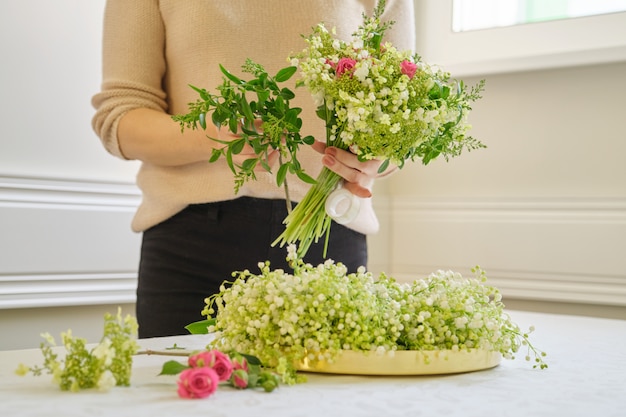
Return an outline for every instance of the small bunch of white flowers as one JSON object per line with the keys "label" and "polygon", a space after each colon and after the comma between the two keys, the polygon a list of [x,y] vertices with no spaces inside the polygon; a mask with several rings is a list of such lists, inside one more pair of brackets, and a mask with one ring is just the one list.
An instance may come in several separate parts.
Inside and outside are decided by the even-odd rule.
{"label": "small bunch of white flowers", "polygon": [[402,322],[407,330],[399,342],[405,348],[411,350],[450,350],[454,351],[474,349],[480,349],[498,352],[508,359],[512,359],[522,346],[527,346],[529,351],[525,358],[529,361],[531,351],[535,358],[535,367],[546,368],[547,364],[542,359],[545,353],[536,350],[528,339],[533,327],[526,334],[516,325],[505,311],[499,289],[485,284],[487,279],[484,271],[479,267],[473,268],[474,278],[464,278],[459,273],[451,271],[437,271],[423,280],[417,280],[409,287],[405,289],[402,304]]}
{"label": "small bunch of white flowers", "polygon": [[386,282],[375,280],[371,274],[362,269],[356,273],[348,274],[345,265],[329,260],[315,267],[297,259],[294,275],[280,269],[271,270],[269,262],[260,263],[261,273],[256,275],[244,270],[231,285],[219,294],[209,298],[203,314],[210,315],[217,313],[215,325],[208,330],[216,333],[213,347],[226,351],[244,352],[258,357],[266,367],[275,368],[283,377],[284,382],[291,383],[297,381],[293,364],[307,356],[311,361],[330,360],[341,350],[392,350],[400,334],[399,321],[393,309],[397,308],[389,299],[384,297]]}
{"label": "small bunch of white flowers", "polygon": [[341,350],[369,351],[378,354],[400,350],[458,350],[480,349],[499,352],[506,358],[511,358],[524,343],[535,353],[537,366],[544,368],[543,353],[535,350],[528,342],[528,334],[522,332],[503,311],[504,306],[497,289],[484,285],[485,277],[483,270],[476,269],[477,278],[465,279],[457,273],[440,271],[412,284],[401,284],[384,274],[375,277],[363,267],[355,273],[348,273],[345,265],[329,260],[317,266],[306,264],[290,249],[288,258],[294,269],[293,275],[281,269],[271,270],[269,262],[260,263],[260,274],[253,274],[247,270],[237,274],[234,282],[217,294],[207,298],[203,314],[216,317],[208,332],[216,332],[211,347],[224,351],[246,352],[259,358],[266,367],[275,369],[287,384],[297,382],[296,364],[306,358],[311,362],[332,361]]}
{"label": "small bunch of white flowers", "polygon": [[30,372],[37,377],[45,371],[53,376],[53,381],[59,385],[61,389],[75,392],[84,389],[96,388],[102,391],[107,391],[114,386],[126,386],[130,385],[132,358],[138,347],[135,339],[137,332],[137,320],[131,316],[122,317],[120,309],[116,315],[105,314],[104,335],[100,342],[91,351],[87,348],[85,339],[73,337],[71,330],[61,334],[63,345],[66,351],[64,359],[59,359],[59,355],[55,349],[56,343],[54,337],[48,333],[43,333],[42,337],[46,340],[40,345],[44,360],[44,365],[30,367],[21,363],[16,371],[17,375],[25,375]]}

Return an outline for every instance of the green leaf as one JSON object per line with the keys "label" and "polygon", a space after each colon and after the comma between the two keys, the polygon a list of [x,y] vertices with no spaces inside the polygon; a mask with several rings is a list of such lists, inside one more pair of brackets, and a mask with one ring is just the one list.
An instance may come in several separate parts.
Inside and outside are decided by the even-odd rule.
{"label": "green leaf", "polygon": [[279,96],[275,99],[274,104],[274,106],[278,113],[283,114],[285,110],[285,107],[283,98],[280,96]]}
{"label": "green leaf", "polygon": [[244,138],[240,138],[232,141],[229,147],[231,152],[236,155],[242,152],[243,149],[246,143],[245,139]]}
{"label": "green leaf", "polygon": [[229,127],[229,130],[233,133],[237,133],[238,131],[239,125],[239,121],[235,118],[230,118],[228,123]]}
{"label": "green leaf", "polygon": [[325,121],[327,121],[327,116],[328,110],[325,105],[322,105],[318,107],[316,111],[316,115],[321,119]]}
{"label": "green leaf", "polygon": [[424,156],[422,160],[423,164],[426,165],[431,161],[437,158],[438,155],[439,157],[440,152],[434,149],[432,149],[425,155]]}
{"label": "green leaf", "polygon": [[285,122],[292,125],[297,126],[298,115],[301,113],[302,109],[300,108],[291,108],[286,111],[285,116]]}
{"label": "green leaf", "polygon": [[261,142],[261,138],[254,138],[256,139],[250,141],[251,147],[252,145],[253,150],[256,155],[259,155],[263,153],[265,149],[267,149],[268,145],[267,143],[263,143]]}
{"label": "green leaf", "polygon": [[198,120],[201,126],[205,131],[207,126],[206,123],[206,113],[200,113],[198,116]]}
{"label": "green leaf", "polygon": [[195,86],[191,84],[188,84],[190,88],[191,88],[199,94],[202,94],[202,91],[206,91],[205,90]]}
{"label": "green leaf", "polygon": [[272,168],[271,167],[267,162],[265,159],[261,159],[259,160],[261,165],[266,171],[270,173],[272,172]]}
{"label": "green leaf", "polygon": [[242,96],[239,101],[239,105],[243,114],[248,120],[252,120],[255,118],[253,114],[249,104],[245,96]]}
{"label": "green leaf", "polygon": [[281,69],[276,75],[274,79],[278,82],[282,82],[286,81],[291,78],[296,71],[298,67],[292,66]]}
{"label": "green leaf", "polygon": [[218,129],[221,128],[222,124],[222,123],[224,120],[220,115],[218,111],[217,110],[213,112],[211,116],[212,122]]}
{"label": "green leaf", "polygon": [[208,327],[215,324],[215,318],[198,321],[188,324],[185,328],[192,334],[208,334]]}
{"label": "green leaf", "polygon": [[222,151],[218,149],[213,149],[212,152],[212,154],[209,160],[210,163],[216,162],[220,157],[222,155]]}
{"label": "green leaf", "polygon": [[261,366],[262,364],[262,362],[255,356],[247,354],[239,353],[242,356],[246,359],[249,365],[256,366]]}
{"label": "green leaf", "polygon": [[287,100],[291,100],[291,99],[295,98],[295,95],[291,90],[287,88],[283,88],[282,90],[281,88],[280,96]]}
{"label": "green leaf", "polygon": [[444,85],[442,89],[442,98],[446,99],[448,98],[450,93],[450,89],[449,87]]}
{"label": "green leaf", "polygon": [[258,81],[259,79],[260,84],[264,89],[268,87],[268,74],[265,72],[264,72],[258,76]]}
{"label": "green leaf", "polygon": [[296,174],[300,179],[306,183],[312,184],[316,184],[317,181],[313,178],[309,176],[309,175],[302,171],[297,171]]}
{"label": "green leaf", "polygon": [[441,86],[439,83],[435,83],[429,92],[429,98],[435,100],[441,98],[442,93]]}
{"label": "green leaf", "polygon": [[389,167],[390,161],[391,160],[387,159],[379,166],[378,171],[379,174],[382,173]]}
{"label": "green leaf", "polygon": [[200,95],[201,99],[206,101],[209,100],[210,94],[204,89],[199,88],[192,85],[189,85],[190,87]]}
{"label": "green leaf", "polygon": [[241,128],[242,132],[247,135],[250,136],[257,136],[258,134],[259,133],[255,130],[253,130],[254,128],[254,126],[251,122],[250,125],[253,129],[248,128],[242,125]]}
{"label": "green leaf", "polygon": [[183,364],[177,361],[173,360],[164,363],[161,371],[158,375],[176,375],[180,373],[184,370],[189,368],[189,366]]}
{"label": "green leaf", "polygon": [[252,171],[255,167],[257,163],[258,159],[254,158],[250,158],[243,161],[242,166],[242,170],[247,171]]}
{"label": "green leaf", "polygon": [[269,91],[258,88],[256,90],[257,98],[258,96],[259,106],[260,106],[270,97],[270,93]]}
{"label": "green leaf", "polygon": [[230,148],[228,148],[226,154],[226,158],[227,164],[232,172],[233,172],[233,174],[237,175],[237,171],[236,171],[234,163],[232,157],[232,153]]}
{"label": "green leaf", "polygon": [[382,33],[377,33],[375,32],[371,34],[373,35],[370,41],[370,43],[373,49],[377,51],[380,49],[380,45],[383,37]]}
{"label": "green leaf", "polygon": [[235,83],[240,85],[243,84],[243,81],[239,78],[232,74],[227,70],[220,64],[219,66],[221,71],[227,78]]}
{"label": "green leaf", "polygon": [[289,165],[289,171],[290,173],[294,174],[298,171],[300,171],[302,170],[300,162],[295,158],[294,157]]}
{"label": "green leaf", "polygon": [[305,136],[302,140],[305,144],[310,145],[311,145],[315,142],[315,138],[313,136],[309,135],[307,136]]}
{"label": "green leaf", "polygon": [[286,178],[287,172],[288,174],[289,166],[291,164],[286,163],[286,164],[281,165],[277,173],[277,184],[278,186],[282,186]]}

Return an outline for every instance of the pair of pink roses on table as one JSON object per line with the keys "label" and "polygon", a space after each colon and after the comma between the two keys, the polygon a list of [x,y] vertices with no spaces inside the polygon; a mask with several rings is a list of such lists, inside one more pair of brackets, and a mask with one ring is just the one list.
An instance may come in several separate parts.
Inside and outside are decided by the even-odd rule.
{"label": "pair of pink roses on table", "polygon": [[233,358],[217,350],[202,351],[189,357],[188,362],[189,367],[181,372],[178,379],[178,393],[181,398],[205,398],[213,394],[217,389],[219,384],[223,382],[228,382],[236,388],[243,389],[248,388],[248,375],[249,369],[247,359],[240,355],[234,355]]}

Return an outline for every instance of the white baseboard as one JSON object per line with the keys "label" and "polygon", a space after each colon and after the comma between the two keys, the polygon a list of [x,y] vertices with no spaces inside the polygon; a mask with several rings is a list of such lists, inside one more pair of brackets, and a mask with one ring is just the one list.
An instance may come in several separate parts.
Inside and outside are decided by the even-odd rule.
{"label": "white baseboard", "polygon": [[[381,233],[370,237],[370,271],[383,271],[403,281],[414,280],[438,269],[452,269],[468,275],[471,267],[479,265],[486,271],[490,284],[499,288],[506,298],[626,306],[626,199],[579,198],[570,199],[523,198],[512,200],[466,199],[444,200],[382,196],[374,203],[381,222]],[[71,305],[133,303],[135,298],[136,272],[139,258],[140,236],[130,230],[130,221],[141,196],[133,184],[0,177],[0,309]]]}
{"label": "white baseboard", "polygon": [[136,272],[139,258],[140,236],[130,230],[130,221],[141,197],[139,191],[133,184],[59,180],[43,178],[26,178],[0,177],[0,303],[0,309],[74,305],[132,303],[135,298]]}
{"label": "white baseboard", "polygon": [[100,273],[54,274],[50,273],[38,275],[0,275],[0,308],[4,309],[46,307],[58,307],[88,305],[124,304],[135,303],[136,273],[131,272],[127,273]]}

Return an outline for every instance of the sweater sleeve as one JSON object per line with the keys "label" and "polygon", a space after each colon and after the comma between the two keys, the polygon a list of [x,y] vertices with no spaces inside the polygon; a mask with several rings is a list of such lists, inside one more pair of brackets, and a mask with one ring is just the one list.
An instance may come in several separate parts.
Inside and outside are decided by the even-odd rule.
{"label": "sweater sleeve", "polygon": [[117,128],[119,121],[126,112],[136,108],[148,108],[167,112],[166,94],[162,86],[166,67],[164,53],[164,28],[159,9],[157,0],[108,0],[105,7],[102,52],[102,80],[101,91],[92,97],[92,105],[96,111],[92,119],[92,127],[101,140],[106,150],[115,156],[126,159],[120,149],[117,136]]}

